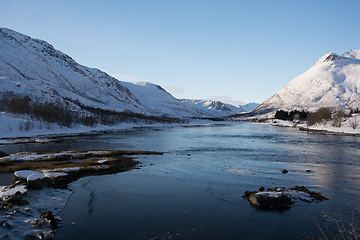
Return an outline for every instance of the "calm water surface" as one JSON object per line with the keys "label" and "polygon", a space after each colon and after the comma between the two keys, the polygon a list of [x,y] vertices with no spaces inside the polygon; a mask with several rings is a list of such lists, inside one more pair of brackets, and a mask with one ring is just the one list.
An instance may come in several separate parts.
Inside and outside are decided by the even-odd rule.
{"label": "calm water surface", "polygon": [[[147,129],[95,136],[76,137],[77,141],[47,144],[29,144],[9,146],[1,146],[0,150],[10,152],[27,151],[94,150],[110,149],[149,150],[166,152],[163,156],[137,156],[143,167],[123,173],[106,176],[86,177],[71,184],[71,188],[74,192],[65,208],[59,215],[63,220],[63,225],[57,232],[54,239],[280,239],[306,239],[313,236],[318,240],[320,235],[318,228],[309,215],[314,215],[321,226],[332,226],[326,217],[328,207],[335,212],[334,204],[340,206],[343,214],[358,213],[360,192],[360,141],[359,137],[314,135],[289,128],[278,128],[267,125],[255,124],[235,124],[209,127],[183,127],[152,129]],[[304,185],[312,190],[320,192],[331,199],[325,203],[298,203],[288,211],[273,211],[254,209],[241,195],[248,190],[254,191],[262,185],[266,188],[281,187],[291,187],[295,185]],[[241,174],[228,172],[229,169],[237,169]],[[290,173],[282,174],[281,169],[287,169]]]}

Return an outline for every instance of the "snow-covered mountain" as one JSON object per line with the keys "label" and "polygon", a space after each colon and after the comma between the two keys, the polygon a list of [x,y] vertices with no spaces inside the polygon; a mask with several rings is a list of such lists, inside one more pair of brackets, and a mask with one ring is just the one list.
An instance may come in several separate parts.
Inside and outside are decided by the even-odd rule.
{"label": "snow-covered mountain", "polygon": [[151,109],[151,113],[155,115],[165,115],[183,117],[201,117],[196,111],[184,104],[179,100],[175,98],[168,92],[160,86],[158,85],[147,82],[120,82],[129,89],[132,94],[138,99],[142,106],[144,106],[149,109]]}
{"label": "snow-covered mountain", "polygon": [[147,110],[131,92],[116,79],[97,69],[85,67],[77,63],[69,56],[57,50],[50,44],[42,40],[34,39],[6,28],[0,28],[0,87],[2,92],[9,91],[26,95],[37,97],[42,101],[53,101],[59,99],[66,99],[69,101],[78,101],[83,104],[89,106],[120,111],[128,109],[138,112],[146,112]]}
{"label": "snow-covered mountain", "polygon": [[235,106],[230,104],[227,104],[219,101],[207,100],[184,99],[183,99],[180,100],[189,107],[193,109],[199,114],[205,117],[224,117],[233,114],[246,111],[240,107]]}
{"label": "snow-covered mountain", "polygon": [[360,50],[353,50],[339,55],[330,52],[318,59],[313,66],[304,73],[290,81],[284,88],[261,104],[254,112],[259,113],[269,113],[279,109],[288,110],[301,109],[312,111],[322,107],[360,108]]}
{"label": "snow-covered mountain", "polygon": [[251,102],[243,105],[239,105],[239,108],[242,109],[242,112],[247,112],[251,111],[255,109],[260,105],[259,103]]}
{"label": "snow-covered mountain", "polygon": [[152,115],[164,115],[176,117],[197,117],[199,114],[172,96],[159,86],[147,83],[132,83],[122,82],[104,72],[93,68],[89,68],[79,64],[69,56],[56,49],[48,43],[41,40],[35,39],[6,28],[0,28],[0,92],[12,91],[19,94],[26,95],[43,102],[48,101],[48,102],[63,101],[77,108],[81,105],[89,106],[95,108],[107,109],[117,111],[122,111],[129,110],[134,112]]}

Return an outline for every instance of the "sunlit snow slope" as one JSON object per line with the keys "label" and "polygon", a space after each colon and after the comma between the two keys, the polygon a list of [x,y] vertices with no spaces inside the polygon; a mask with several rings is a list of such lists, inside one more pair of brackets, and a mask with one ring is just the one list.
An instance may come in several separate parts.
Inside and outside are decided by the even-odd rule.
{"label": "sunlit snow slope", "polygon": [[153,111],[150,111],[154,114],[158,114],[174,116],[191,117],[199,117],[200,115],[195,111],[184,104],[179,100],[175,98],[169,93],[164,89],[161,86],[147,82],[120,82],[127,87],[140,102],[144,106]]}
{"label": "sunlit snow slope", "polygon": [[340,56],[334,53],[329,53],[318,59],[312,67],[302,74],[291,81],[280,91],[261,104],[255,111],[263,113],[273,111],[278,109],[289,110],[297,109],[302,110],[315,110],[321,107],[329,107],[356,108],[360,107],[360,50],[354,50],[341,54]]}
{"label": "sunlit snow slope", "polygon": [[121,111],[128,109],[138,112],[146,110],[132,94],[128,89],[121,84],[118,80],[99,70],[83,66],[77,63],[69,56],[57,50],[51,45],[44,41],[31,38],[11,30],[4,28],[0,28],[0,88],[2,92],[9,91],[38,97],[40,101],[53,101],[57,99],[66,99],[71,102],[78,101],[83,104],[89,106]]}

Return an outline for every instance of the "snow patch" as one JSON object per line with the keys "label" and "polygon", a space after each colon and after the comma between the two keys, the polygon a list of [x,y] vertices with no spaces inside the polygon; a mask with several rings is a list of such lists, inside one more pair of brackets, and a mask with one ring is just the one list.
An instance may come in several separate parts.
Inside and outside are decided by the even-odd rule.
{"label": "snow patch", "polygon": [[16,187],[9,189],[8,187],[4,186],[0,188],[0,196],[1,198],[5,198],[6,196],[10,196],[15,195],[15,193],[19,191],[20,192],[23,194],[24,194],[28,191],[27,190],[25,185],[17,185]]}

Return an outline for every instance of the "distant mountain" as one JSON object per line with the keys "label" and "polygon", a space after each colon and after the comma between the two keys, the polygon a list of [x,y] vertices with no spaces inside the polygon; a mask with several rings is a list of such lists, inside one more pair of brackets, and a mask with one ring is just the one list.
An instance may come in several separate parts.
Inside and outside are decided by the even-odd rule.
{"label": "distant mountain", "polygon": [[199,114],[205,117],[224,117],[233,114],[246,111],[243,108],[228,104],[219,101],[207,100],[206,100],[184,99],[180,100],[189,107],[193,109]]}
{"label": "distant mountain", "polygon": [[242,111],[240,112],[248,112],[253,110],[257,108],[257,107],[261,104],[252,102],[247,104],[241,105],[239,107]]}
{"label": "distant mountain", "polygon": [[339,55],[330,52],[318,59],[313,66],[305,72],[288,83],[284,88],[257,107],[252,114],[263,114],[273,112],[279,109],[288,110],[301,109],[312,111],[322,107],[360,108],[360,50],[353,50]]}

